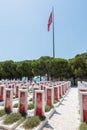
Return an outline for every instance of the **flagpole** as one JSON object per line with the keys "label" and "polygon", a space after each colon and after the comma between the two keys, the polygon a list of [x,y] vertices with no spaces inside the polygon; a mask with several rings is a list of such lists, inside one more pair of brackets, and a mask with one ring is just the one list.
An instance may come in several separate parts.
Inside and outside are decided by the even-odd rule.
{"label": "flagpole", "polygon": [[52,31],[53,39],[53,58],[55,58],[55,47],[54,34],[54,7],[52,7],[52,12],[53,18],[52,16],[53,28],[53,33]]}

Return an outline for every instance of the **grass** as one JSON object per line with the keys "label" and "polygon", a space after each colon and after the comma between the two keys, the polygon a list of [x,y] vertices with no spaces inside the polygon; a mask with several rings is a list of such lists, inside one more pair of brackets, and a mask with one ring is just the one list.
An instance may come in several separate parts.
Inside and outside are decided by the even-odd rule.
{"label": "grass", "polygon": [[14,108],[18,108],[18,103],[17,103],[13,105]]}
{"label": "grass", "polygon": [[16,98],[14,94],[13,97],[14,100]]}
{"label": "grass", "polygon": [[23,127],[26,129],[31,129],[39,125],[41,121],[39,117],[40,116],[34,116],[30,117],[24,122]]}
{"label": "grass", "polygon": [[45,120],[46,117],[42,115],[43,116],[33,116],[28,118],[23,125],[24,128],[27,129],[31,129],[39,125],[41,121]]}
{"label": "grass", "polygon": [[47,118],[43,115],[38,117],[41,119],[39,120],[43,121]]}
{"label": "grass", "polygon": [[32,90],[28,91],[31,93],[32,93]]}
{"label": "grass", "polygon": [[0,117],[4,116],[6,114],[5,110],[0,110]]}
{"label": "grass", "polygon": [[58,101],[56,100],[54,100],[54,104],[58,103]]}
{"label": "grass", "polygon": [[33,101],[32,97],[31,99],[30,97],[29,101]]}
{"label": "grass", "polygon": [[28,106],[28,110],[34,109],[34,104],[32,103],[31,102]]}
{"label": "grass", "polygon": [[52,107],[48,105],[46,105],[45,108],[45,112],[49,112],[50,111]]}
{"label": "grass", "polygon": [[3,123],[6,124],[11,124],[15,122],[16,122],[22,118],[22,115],[19,113],[12,113],[8,115],[7,115],[4,120]]}
{"label": "grass", "polygon": [[87,130],[87,123],[81,123],[79,130]]}

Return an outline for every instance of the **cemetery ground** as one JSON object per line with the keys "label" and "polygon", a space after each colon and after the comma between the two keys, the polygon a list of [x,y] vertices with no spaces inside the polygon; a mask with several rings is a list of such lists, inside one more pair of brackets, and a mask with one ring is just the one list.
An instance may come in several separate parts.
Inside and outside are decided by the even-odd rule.
{"label": "cemetery ground", "polygon": [[[37,126],[32,129],[33,130],[87,130],[87,126],[86,123],[82,123],[81,128],[80,125],[80,111],[79,107],[78,92],[78,88],[76,87],[72,87],[68,89],[64,95],[60,98],[58,102],[53,103],[53,106],[50,111],[50,107],[46,105],[45,110],[45,118],[44,116],[40,117],[34,116],[34,107],[32,103],[32,94],[30,91],[28,98],[29,103],[28,108],[29,109],[27,115],[28,117],[32,116],[32,118],[28,118],[26,119],[18,113],[17,114],[18,108],[18,99],[14,99],[14,102],[12,103],[13,111],[13,115],[9,114],[9,115],[12,125],[9,125],[9,118],[5,116],[3,116],[2,115],[6,114],[5,115],[7,114],[2,110],[0,114],[3,117],[0,118],[0,130],[25,130],[29,124]],[[0,105],[0,109],[4,108],[3,107],[3,102],[1,102]],[[6,122],[7,126],[4,127],[3,123],[3,119],[5,124]],[[25,128],[22,127],[24,124]],[[38,126],[35,125],[39,124],[38,125]],[[16,115],[15,113],[16,111]],[[2,125],[2,128],[1,126]]]}

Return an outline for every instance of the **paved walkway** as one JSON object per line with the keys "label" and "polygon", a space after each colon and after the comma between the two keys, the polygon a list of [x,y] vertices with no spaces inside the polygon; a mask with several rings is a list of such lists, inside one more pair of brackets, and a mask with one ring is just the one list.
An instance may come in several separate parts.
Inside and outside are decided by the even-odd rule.
{"label": "paved walkway", "polygon": [[78,130],[78,129],[80,122],[79,106],[78,99],[78,89],[76,88],[71,88],[69,92],[65,98],[64,99],[60,106],[56,108],[56,112],[54,114],[51,118],[51,120],[50,118],[47,125],[46,123],[46,126],[42,129],[45,130]]}

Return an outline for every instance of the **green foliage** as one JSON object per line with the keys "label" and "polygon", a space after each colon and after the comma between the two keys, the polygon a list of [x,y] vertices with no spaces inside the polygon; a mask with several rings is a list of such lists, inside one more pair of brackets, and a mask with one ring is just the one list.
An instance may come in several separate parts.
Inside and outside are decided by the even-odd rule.
{"label": "green foliage", "polygon": [[54,104],[58,103],[58,101],[56,100],[54,100]]}
{"label": "green foliage", "polygon": [[79,130],[87,130],[87,124],[85,123],[81,123]]}
{"label": "green foliage", "polygon": [[32,98],[30,98],[29,101],[32,101]]}
{"label": "green foliage", "polygon": [[34,104],[32,103],[31,102],[28,106],[29,111],[30,110],[34,108]]}
{"label": "green foliage", "polygon": [[18,103],[17,103],[13,105],[14,108],[18,108]]}
{"label": "green foliage", "polygon": [[15,71],[16,73],[15,69],[16,71],[16,65],[13,61],[9,60],[10,61],[6,61],[2,63],[2,77],[5,78],[11,79],[15,77]]}
{"label": "green foliage", "polygon": [[0,110],[0,117],[4,116],[6,114],[5,110]]}
{"label": "green foliage", "polygon": [[14,99],[17,97],[13,96],[13,100]]}
{"label": "green foliage", "polygon": [[84,58],[80,57],[81,56],[76,56],[76,57],[70,60],[69,61],[70,66],[72,74],[72,76],[76,77],[74,78],[79,78],[77,77],[81,78],[81,79],[86,77],[87,64],[85,59],[84,61]]}
{"label": "green foliage", "polygon": [[21,114],[19,113],[12,113],[8,115],[7,115],[4,120],[4,124],[11,124],[15,122],[16,122],[22,118]]}
{"label": "green foliage", "polygon": [[54,78],[58,78],[59,76],[60,80],[63,80],[63,77],[66,77],[68,68],[68,61],[64,59],[60,59],[56,58],[52,60],[51,65],[51,73]]}
{"label": "green foliage", "polygon": [[76,58],[84,58],[82,59],[87,60],[87,51],[86,53],[78,54],[74,57]]}
{"label": "green foliage", "polygon": [[49,112],[50,111],[52,107],[48,105],[46,105],[45,108],[45,112]]}
{"label": "green foliage", "polygon": [[32,93],[32,90],[28,91],[31,93]]}
{"label": "green foliage", "polygon": [[43,115],[38,117],[40,118],[41,122],[42,121],[46,119],[47,118]]}
{"label": "green foliage", "polygon": [[18,73],[19,76],[22,77],[24,76],[29,78],[33,77],[32,69],[31,62],[29,61],[25,61],[17,63],[17,69],[16,69]]}
{"label": "green foliage", "polygon": [[41,56],[39,59],[35,60],[27,60],[19,62],[15,62],[11,60],[6,61],[2,62],[0,62],[0,79],[12,79],[16,78],[15,79],[19,78],[20,79],[24,76],[30,78],[28,79],[33,79],[31,78],[37,75],[43,76],[43,75],[47,74],[47,80],[49,80],[49,76],[51,76],[51,79],[58,79],[58,77],[61,81],[62,80],[66,78],[67,79],[71,79],[72,77],[74,81],[77,77],[78,78],[82,80],[83,79],[87,79],[86,76],[87,78],[87,53],[81,53],[83,54],[78,54],[73,58],[68,60],[60,58],[54,58],[47,56]]}
{"label": "green foliage", "polygon": [[29,117],[25,122],[23,125],[24,128],[26,129],[30,129],[35,127],[39,125],[41,121],[40,120],[39,116],[31,116],[33,117]]}

